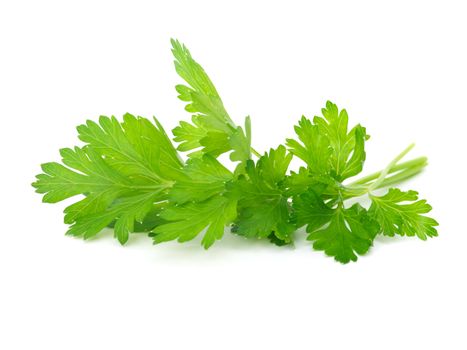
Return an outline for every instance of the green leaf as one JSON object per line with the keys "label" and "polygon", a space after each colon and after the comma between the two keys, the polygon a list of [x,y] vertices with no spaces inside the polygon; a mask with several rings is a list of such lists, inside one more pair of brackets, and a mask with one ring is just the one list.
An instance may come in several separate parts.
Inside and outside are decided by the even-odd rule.
{"label": "green leaf", "polygon": [[223,196],[215,196],[202,202],[193,203],[192,202],[177,206],[172,206],[163,211],[161,217],[170,222],[156,227],[153,231],[153,238],[155,243],[165,242],[177,239],[180,243],[191,240],[206,229],[202,242],[203,246],[207,249],[217,240],[223,236],[225,226],[229,225],[236,218],[236,201]]}
{"label": "green leaf", "polygon": [[272,234],[282,241],[291,242],[291,235],[295,227],[290,221],[290,208],[283,184],[292,155],[287,153],[284,145],[275,150],[271,149],[269,153],[261,157],[256,164],[249,159],[246,164],[246,175],[241,177],[229,186],[230,194],[239,198],[239,214],[235,224],[236,228],[235,233],[251,238],[264,238],[268,237]]}
{"label": "green leaf", "polygon": [[306,225],[306,232],[309,233],[308,240],[313,241],[313,248],[317,250],[323,250],[327,255],[332,256],[338,261],[344,263],[357,260],[357,254],[362,255],[366,253],[371,246],[374,238],[379,229],[379,224],[369,216],[366,210],[358,204],[354,204],[351,208],[345,209],[340,205],[335,208],[331,207],[322,200],[321,196],[313,191],[309,191],[298,196],[294,197],[293,205],[294,211],[294,217],[298,227]]}
{"label": "green leaf", "polygon": [[[199,116],[193,116],[192,120],[194,125],[184,121],[180,121],[180,125],[172,130],[174,137],[174,141],[178,142],[179,144],[177,148],[180,151],[186,152],[201,147],[201,140],[205,139],[208,132],[206,128],[204,128]],[[223,136],[228,134],[224,133],[218,133]],[[217,149],[215,148],[209,151],[213,152]],[[209,145],[211,142],[205,142]],[[220,154],[224,153],[223,149]],[[190,157],[193,153],[189,155]]]}
{"label": "green leaf", "polygon": [[327,100],[326,107],[321,110],[324,118],[315,116],[313,120],[314,124],[317,125],[321,134],[326,135],[329,140],[332,151],[330,157],[331,166],[334,174],[340,182],[347,178],[355,175],[361,172],[365,158],[364,141],[370,137],[366,135],[365,128],[359,125],[348,131],[348,115],[345,109],[339,112],[338,107],[333,103]]}
{"label": "green leaf", "polygon": [[81,217],[76,220],[67,232],[68,235],[77,236],[81,236],[85,239],[93,237],[115,220],[114,227],[115,236],[121,244],[125,244],[129,238],[129,234],[134,231],[135,221],[142,222],[152,208],[154,203],[158,200],[159,193],[145,193],[121,198],[110,206],[104,211]]}
{"label": "green leaf", "polygon": [[[164,202],[154,203],[150,211],[146,215],[142,221],[134,221],[134,228],[133,232],[138,233],[148,233],[156,227],[166,222],[160,216],[161,212],[167,204]],[[114,229],[116,221],[113,221],[106,227]]]}
{"label": "green leaf", "polygon": [[184,169],[184,173],[183,177],[179,178],[170,191],[169,195],[169,199],[176,204],[182,204],[188,202],[200,202],[224,191],[226,183],[233,179],[233,174],[218,161],[213,157],[209,155],[205,155],[201,158],[195,158],[189,159]]}
{"label": "green leaf", "polygon": [[229,134],[223,132],[213,131],[208,131],[204,137],[199,141],[200,145],[204,147],[201,151],[189,154],[190,157],[196,157],[204,155],[202,154],[207,154],[217,158],[218,156],[231,150],[230,139]]}
{"label": "green leaf", "polygon": [[177,147],[181,151],[187,151],[198,150],[189,154],[190,157],[197,157],[204,153],[217,157],[225,152],[233,151],[230,157],[234,161],[243,161],[250,158],[251,137],[249,127],[249,118],[247,118],[245,130],[235,125],[228,114],[219,95],[212,82],[204,70],[192,57],[188,49],[177,40],[172,40],[172,50],[175,60],[175,67],[178,74],[190,86],[177,85],[176,89],[181,100],[188,103],[185,108],[188,112],[192,113],[192,124],[180,121],[180,125],[173,129],[174,140],[181,144]]}
{"label": "green leaf", "polygon": [[418,193],[415,191],[410,191],[404,192],[396,188],[392,188],[383,196],[370,196],[372,203],[368,213],[379,222],[383,234],[389,236],[399,235],[416,236],[425,241],[429,237],[433,237],[438,235],[435,226],[438,226],[437,221],[422,214],[430,212],[432,208],[425,200],[418,200]]}
{"label": "green leaf", "polygon": [[295,131],[299,138],[302,144],[293,139],[287,139],[287,145],[292,153],[304,161],[308,166],[312,174],[321,175],[329,174],[331,166],[330,157],[332,151],[328,137],[324,134],[320,134],[320,131],[317,126],[312,124],[311,121],[303,116],[295,128]]}
{"label": "green leaf", "polygon": [[161,214],[161,218],[169,222],[154,228],[153,237],[156,243],[177,239],[181,242],[193,239],[202,231],[207,228],[202,243],[206,248],[210,247],[216,240],[222,237],[225,226],[235,219],[237,213],[236,208],[236,199],[228,198],[224,196],[227,183],[233,179],[233,174],[210,155],[205,155],[200,158],[193,158],[189,160],[184,168],[184,176],[178,179],[169,193],[169,206]]}
{"label": "green leaf", "polygon": [[324,225],[329,222],[334,214],[335,210],[325,204],[319,193],[311,189],[308,190],[308,191],[296,196],[293,198],[294,220],[299,228],[307,224],[306,232],[311,232],[322,227]]}
{"label": "green leaf", "polygon": [[224,108],[219,95],[214,85],[207,74],[201,66],[192,58],[191,54],[187,48],[177,40],[172,39],[171,41],[175,67],[177,74],[190,86],[179,85],[176,87],[179,97],[183,101],[190,102],[195,105],[186,107],[192,112],[199,112],[204,114],[210,119],[216,119],[223,123],[228,121],[233,125],[231,120]]}
{"label": "green leaf", "polygon": [[[366,135],[366,129],[358,124],[353,130],[354,137],[349,139],[354,142],[351,153],[350,158],[346,161],[342,171],[340,174],[341,181],[350,177],[354,176],[358,174],[362,171],[364,162],[366,158],[365,147],[365,141],[369,136]],[[352,134],[352,131],[349,133]]]}
{"label": "green leaf", "polygon": [[233,151],[230,155],[230,159],[233,161],[245,161],[251,158],[251,122],[250,117],[245,117],[245,134],[241,127],[237,127],[237,129],[233,132],[229,138],[229,142],[230,146]]}
{"label": "green leaf", "polygon": [[156,126],[146,119],[126,114],[123,123],[119,123],[116,118],[101,117],[98,124],[91,121],[78,127],[80,139],[86,143],[85,147],[65,148],[60,151],[63,163],[47,163],[42,166],[43,174],[37,175],[37,180],[33,185],[38,193],[44,194],[43,201],[53,203],[78,195],[85,195],[82,199],[68,206],[65,210],[65,223],[72,225],[67,234],[81,236],[86,239],[94,236],[109,224],[114,223],[116,236],[123,245],[128,239],[129,233],[134,231],[135,221],[142,222],[153,207],[154,203],[166,200],[168,190],[176,179],[182,175],[182,163],[163,129],[156,120]]}
{"label": "green leaf", "polygon": [[300,167],[299,172],[293,172],[287,177],[286,182],[287,192],[289,196],[293,197],[299,194],[305,193],[310,190],[320,194],[323,198],[327,198],[338,195],[342,185],[329,175],[317,175],[311,172],[309,168]]}
{"label": "green leaf", "polygon": [[115,169],[126,175],[137,175],[141,178],[145,177],[156,180],[176,178],[179,174],[182,163],[161,125],[155,120],[157,127],[152,124],[148,119],[134,116],[130,114],[125,114],[123,123],[119,123],[115,117],[109,118],[102,115],[99,119],[99,124],[88,120],[86,124],[78,127],[79,138],[93,148],[96,152],[105,157],[107,163]]}
{"label": "green leaf", "polygon": [[303,117],[295,128],[295,131],[301,143],[293,139],[287,139],[287,145],[292,153],[304,161],[313,175],[331,175],[338,181],[342,181],[361,172],[365,158],[364,142],[370,137],[366,135],[365,127],[358,125],[348,131],[348,116],[346,110],[339,111],[336,105],[329,101],[326,104],[326,108],[322,109],[323,117],[314,116],[313,123],[308,119]]}
{"label": "green leaf", "polygon": [[313,248],[317,250],[322,250],[329,256],[342,263],[347,263],[351,261],[357,261],[357,254],[362,255],[366,253],[372,245],[373,240],[379,229],[379,225],[369,217],[366,210],[358,204],[355,204],[347,210],[340,207],[334,210],[329,223],[326,227],[317,229],[306,229],[310,233],[307,239],[313,242]]}

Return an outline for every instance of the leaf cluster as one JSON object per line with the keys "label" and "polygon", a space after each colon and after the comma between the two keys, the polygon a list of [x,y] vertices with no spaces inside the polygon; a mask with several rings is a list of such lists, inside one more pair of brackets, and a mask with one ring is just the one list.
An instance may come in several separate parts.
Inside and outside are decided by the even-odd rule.
{"label": "leaf cluster", "polygon": [[[383,170],[349,183],[348,179],[356,176],[362,171],[365,159],[365,143],[370,138],[362,125],[350,126],[347,112],[328,101],[320,116],[309,119],[303,116],[295,127],[295,137],[286,140],[285,144],[260,154],[251,147],[251,120],[247,116],[243,126],[236,125],[228,114],[216,89],[205,71],[192,57],[188,49],[178,41],[171,40],[176,70],[185,83],[175,86],[180,99],[186,103],[185,109],[192,115],[191,122],[182,121],[173,131],[176,148],[158,121],[128,114],[120,121],[113,117],[100,116],[98,122],[88,121],[76,129],[83,146],[60,150],[61,162],[45,163],[33,185],[46,203],[55,203],[72,197],[79,199],[64,209],[64,222],[70,226],[67,234],[88,239],[97,235],[106,227],[112,227],[119,242],[125,244],[133,232],[147,232],[155,243],[176,240],[183,243],[202,235],[201,243],[207,249],[223,236],[227,226],[233,233],[249,239],[265,239],[279,246],[293,244],[297,230],[304,226],[314,249],[323,251],[343,264],[354,260],[368,251],[377,235],[396,236],[416,236],[423,240],[437,235],[437,222],[426,215],[432,208],[413,191],[403,191],[392,186],[420,172],[427,163],[424,157],[401,163],[401,159],[411,147],[400,154]],[[231,170],[218,161],[221,154],[227,154],[235,166]],[[297,171],[290,171],[289,166],[294,156],[304,163]],[[350,206],[348,200],[357,198],[371,203],[367,208],[354,199]],[[185,162],[180,152],[187,152]],[[382,195],[376,190],[386,188]]]}

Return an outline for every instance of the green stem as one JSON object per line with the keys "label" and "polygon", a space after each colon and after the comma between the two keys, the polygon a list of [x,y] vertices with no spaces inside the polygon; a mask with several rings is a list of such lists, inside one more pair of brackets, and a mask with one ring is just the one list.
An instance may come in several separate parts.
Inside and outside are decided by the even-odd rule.
{"label": "green stem", "polygon": [[[396,172],[418,167],[422,168],[427,165],[427,157],[419,157],[408,161],[398,164],[391,168],[389,174]],[[376,172],[361,178],[353,182],[348,185],[350,187],[358,185],[364,185],[380,177],[382,171]]]}
{"label": "green stem", "polygon": [[261,154],[252,147],[251,146],[251,150],[252,154],[253,154],[257,157],[260,158],[261,156]]}
{"label": "green stem", "polygon": [[427,157],[420,157],[403,163],[397,164],[397,162],[401,159],[415,146],[413,144],[408,147],[389,163],[387,167],[381,171],[376,172],[355,181],[348,185],[344,186],[343,193],[344,200],[352,197],[356,197],[364,195],[374,190],[404,181],[421,172],[427,164]]}
{"label": "green stem", "polygon": [[368,189],[368,193],[375,189],[379,187],[389,173],[392,168],[415,146],[415,144],[411,144],[402,152],[391,161],[386,168],[382,171],[380,175],[376,180],[376,181],[371,184]]}
{"label": "green stem", "polygon": [[423,166],[413,167],[411,168],[400,172],[396,174],[385,179],[377,188],[385,187],[394,184],[404,181],[416,175],[422,171],[425,166],[426,165],[421,165]]}
{"label": "green stem", "polygon": [[[386,178],[376,187],[371,190],[374,190],[385,187],[402,182],[409,179],[418,174],[423,170],[426,164],[422,164],[420,165],[411,167],[401,171],[393,175]],[[347,186],[343,189],[343,193],[344,199],[348,199],[354,197],[358,197],[367,194],[372,183],[370,182],[365,185]]]}

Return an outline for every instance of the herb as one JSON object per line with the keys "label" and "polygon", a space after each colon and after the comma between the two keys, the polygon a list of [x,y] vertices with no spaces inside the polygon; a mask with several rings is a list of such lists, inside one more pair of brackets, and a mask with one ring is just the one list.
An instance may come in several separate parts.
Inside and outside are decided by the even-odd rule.
{"label": "herb", "polygon": [[[187,102],[185,109],[192,114],[191,123],[183,121],[173,131],[176,150],[159,122],[126,114],[121,123],[114,117],[100,117],[99,122],[88,121],[77,128],[79,139],[85,143],[82,147],[60,149],[62,163],[45,163],[33,185],[46,203],[55,203],[81,194],[79,200],[65,208],[65,223],[70,225],[67,234],[87,239],[95,236],[106,227],[113,227],[115,236],[124,245],[132,232],[148,232],[154,243],[176,240],[182,243],[202,234],[202,244],[206,249],[222,237],[226,226],[230,226],[232,232],[248,239],[266,239],[279,246],[293,244],[295,231],[304,225],[314,249],[323,251],[340,262],[347,263],[368,251],[377,235],[396,236],[416,236],[423,240],[437,235],[435,220],[425,215],[432,209],[415,191],[404,191],[389,187],[420,173],[427,163],[425,156],[400,163],[413,145],[408,147],[382,170],[349,183],[348,179],[361,173],[365,159],[365,143],[370,137],[360,124],[349,129],[347,112],[328,101],[321,114],[312,120],[302,117],[295,128],[296,138],[286,139],[286,143],[261,155],[252,148],[250,118],[246,116],[243,128],[236,125],[229,116],[215,87],[202,67],[194,60],[186,47],[172,39],[176,71],[187,85],[176,85],[180,100]],[[216,159],[224,153],[229,153],[230,160],[236,163],[235,171],[230,171]],[[372,202],[368,210],[357,202],[349,207],[347,200],[367,197]],[[305,164],[296,172],[287,170],[294,155]],[[383,196],[374,193],[380,188],[389,188]],[[185,163],[178,152],[189,152]]]}

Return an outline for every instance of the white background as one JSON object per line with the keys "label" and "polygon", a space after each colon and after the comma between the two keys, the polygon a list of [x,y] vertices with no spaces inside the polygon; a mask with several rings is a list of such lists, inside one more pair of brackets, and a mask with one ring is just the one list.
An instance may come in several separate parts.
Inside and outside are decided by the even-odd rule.
{"label": "white background", "polygon": [[[0,7],[1,222],[0,259],[0,349],[366,349],[466,349],[467,317],[465,199],[467,57],[466,48],[467,20],[463,1],[264,1],[175,1],[168,2],[114,1],[2,1]],[[370,253],[357,262],[343,266],[311,249],[300,231],[295,249],[279,248],[263,242],[248,242],[229,234],[206,252],[197,241],[184,244],[172,243],[155,246],[145,236],[135,236],[122,248],[108,232],[89,242],[62,236],[66,230],[61,213],[66,204],[44,205],[30,185],[41,163],[59,159],[58,149],[77,144],[75,126],[101,114],[120,116],[127,112],[149,117],[156,115],[168,130],[189,117],[173,88],[180,81],[174,72],[169,41],[170,36],[183,40],[213,79],[231,116],[240,123],[248,113],[253,119],[254,147],[263,151],[293,135],[293,126],[302,114],[313,117],[328,99],[347,109],[352,123],[362,123],[373,137],[367,144],[366,173],[379,169],[413,141],[418,145],[409,156],[427,155],[431,163],[424,173],[401,187],[415,189],[434,206],[433,215],[440,222],[439,237],[423,242],[413,238],[377,239]]]}

